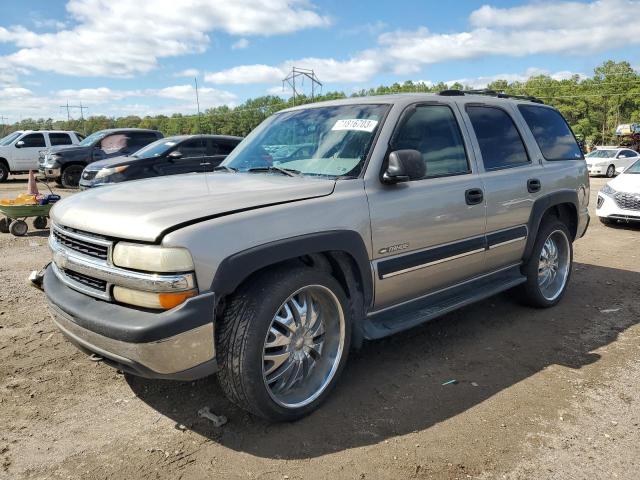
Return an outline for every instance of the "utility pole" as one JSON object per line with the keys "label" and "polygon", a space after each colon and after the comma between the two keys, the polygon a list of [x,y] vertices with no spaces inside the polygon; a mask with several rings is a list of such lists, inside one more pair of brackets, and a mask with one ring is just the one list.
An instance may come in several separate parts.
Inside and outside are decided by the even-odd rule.
{"label": "utility pole", "polygon": [[6,127],[5,121],[9,119],[8,118],[2,115],[0,115],[0,123],[2,126],[2,136],[4,136],[5,135]]}
{"label": "utility pole", "polygon": [[292,88],[294,106],[296,103],[296,98],[298,95],[298,91],[296,87],[296,79],[301,78],[303,84],[306,77],[311,81],[311,94],[312,102],[315,98],[315,88],[317,84],[321,89],[323,85],[315,74],[314,70],[310,69],[296,68],[298,67],[293,66],[291,71],[282,81],[284,90],[285,82]]}
{"label": "utility pole", "polygon": [[86,135],[86,132],[84,128],[84,110],[88,110],[88,107],[82,105],[82,102],[79,102],[79,105],[69,105],[68,99],[66,105],[59,106],[61,107],[59,108],[66,108],[67,112],[67,118],[68,123],[69,123],[71,119],[70,114],[70,109],[75,108],[79,109],[80,111],[81,123],[83,131]]}

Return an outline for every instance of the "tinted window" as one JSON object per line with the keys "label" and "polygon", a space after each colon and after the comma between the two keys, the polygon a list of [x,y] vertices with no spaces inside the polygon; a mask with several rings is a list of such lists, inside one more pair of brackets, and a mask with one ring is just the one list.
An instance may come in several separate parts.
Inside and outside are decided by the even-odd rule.
{"label": "tinted window", "polygon": [[127,135],[130,138],[129,145],[131,148],[136,149],[140,148],[158,140],[158,136],[152,132],[128,132]]}
{"label": "tinted window", "polygon": [[408,149],[417,150],[421,153],[426,166],[426,178],[467,173],[469,169],[462,137],[458,124],[451,109],[447,106],[428,105],[418,107],[401,126],[394,141],[393,150]]}
{"label": "tinted window", "polygon": [[30,134],[23,137],[20,141],[24,142],[23,148],[28,147],[44,147],[46,146],[45,142],[44,135],[40,133],[35,134]]}
{"label": "tinted window", "polygon": [[182,153],[184,158],[193,157],[204,156],[206,153],[206,139],[196,139],[188,140],[182,143],[178,146],[176,150]]}
{"label": "tinted window", "polygon": [[68,145],[72,144],[72,141],[70,135],[62,133],[50,133],[49,136],[50,142],[52,146],[61,145]]}
{"label": "tinted window", "polygon": [[214,154],[223,155],[227,155],[232,152],[235,147],[238,143],[232,143],[214,142],[213,146],[213,150]]}
{"label": "tinted window", "polygon": [[519,105],[518,107],[526,122],[532,132],[543,155],[548,160],[559,160],[582,159],[583,155],[567,123],[560,113],[554,109],[527,105]]}
{"label": "tinted window", "polygon": [[476,106],[468,106],[467,111],[469,116],[479,144],[485,169],[489,170],[505,168],[522,165],[529,162],[528,156],[525,147],[511,116],[501,109],[492,107]]}
{"label": "tinted window", "polygon": [[637,156],[637,153],[631,150],[623,150],[623,156],[627,158],[631,158]]}

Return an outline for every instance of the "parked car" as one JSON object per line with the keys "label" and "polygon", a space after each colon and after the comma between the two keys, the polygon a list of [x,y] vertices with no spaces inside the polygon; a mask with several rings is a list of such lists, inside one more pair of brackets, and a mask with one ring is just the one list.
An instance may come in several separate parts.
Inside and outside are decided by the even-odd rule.
{"label": "parked car", "polygon": [[184,173],[197,172],[210,172],[221,163],[242,139],[238,137],[218,135],[184,135],[163,138],[150,144],[129,156],[121,156],[110,159],[98,161],[88,165],[84,170],[79,184],[81,189],[131,180]]}
{"label": "parked car", "polygon": [[[365,340],[381,338],[412,327],[463,306],[515,287],[521,300],[536,307],[550,307],[560,302],[571,276],[573,242],[585,233],[588,223],[589,178],[584,158],[566,121],[556,109],[533,101],[447,91],[440,94],[410,94],[353,98],[299,106],[276,113],[251,132],[214,173],[154,178],[94,189],[60,200],[51,212],[53,262],[33,279],[42,283],[58,328],[84,351],[125,372],[155,378],[190,380],[217,373],[221,387],[231,400],[252,413],[276,421],[294,420],[315,410],[334,387],[351,351]],[[296,145],[306,145],[306,157],[299,153]]]}
{"label": "parked car", "polygon": [[25,173],[31,170],[38,170],[38,160],[40,151],[50,147],[78,144],[84,137],[77,132],[69,131],[34,131],[29,130],[25,131],[16,131],[11,133],[0,140],[0,182],[4,182],[8,178],[9,174],[16,174]]}
{"label": "parked car", "polygon": [[607,224],[615,223],[619,221],[628,222],[640,222],[640,159],[633,164],[622,171],[618,177],[610,181],[602,188],[598,194],[596,214],[602,223]]}
{"label": "parked car", "polygon": [[591,152],[585,157],[588,167],[590,175],[604,175],[609,178],[615,177],[617,169],[622,169],[628,167],[640,158],[640,154],[637,152],[628,148],[610,147],[599,148]]}
{"label": "parked car", "polygon": [[109,129],[96,132],[83,139],[77,146],[52,147],[42,152],[39,161],[39,170],[41,175],[50,180],[55,180],[58,184],[67,188],[74,188],[78,187],[82,171],[88,164],[101,160],[133,153],[145,146],[163,137],[162,133],[156,130],[138,129],[128,128],[130,129]]}

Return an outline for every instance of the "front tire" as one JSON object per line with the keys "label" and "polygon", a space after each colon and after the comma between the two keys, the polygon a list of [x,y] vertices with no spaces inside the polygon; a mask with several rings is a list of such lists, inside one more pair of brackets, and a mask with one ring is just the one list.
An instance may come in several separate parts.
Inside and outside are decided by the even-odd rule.
{"label": "front tire", "polygon": [[314,411],[331,391],[346,363],[350,345],[351,331],[349,301],[339,283],[328,272],[304,267],[273,269],[257,275],[235,293],[227,305],[217,329],[218,377],[221,387],[230,400],[245,410],[271,421],[292,421],[300,418]]}
{"label": "front tire", "polygon": [[7,164],[6,164],[4,160],[0,161],[0,183],[5,182],[7,179],[9,175],[9,168]]}
{"label": "front tire", "polygon": [[80,165],[70,165],[63,170],[61,174],[61,183],[64,188],[78,188],[82,172],[84,168]]}
{"label": "front tire", "polygon": [[543,222],[539,229],[530,258],[523,267],[522,272],[527,278],[526,282],[519,287],[521,300],[527,305],[539,308],[546,308],[556,305],[564,294],[570,277],[573,257],[573,250],[570,233],[566,225],[554,216]]}
{"label": "front tire", "polygon": [[607,167],[606,176],[608,178],[613,178],[615,175],[615,166],[613,165],[609,165],[608,169]]}

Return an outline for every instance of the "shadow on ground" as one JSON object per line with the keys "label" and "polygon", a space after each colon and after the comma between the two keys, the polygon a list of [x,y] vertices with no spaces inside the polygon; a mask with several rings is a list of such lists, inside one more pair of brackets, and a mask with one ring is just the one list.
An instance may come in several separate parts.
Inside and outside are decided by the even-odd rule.
{"label": "shadow on ground", "polygon": [[[129,386],[147,404],[180,424],[226,447],[261,457],[294,459],[314,457],[341,450],[378,443],[388,438],[426,429],[477,405],[493,395],[554,364],[576,369],[597,361],[601,357],[593,351],[616,340],[617,335],[640,320],[640,308],[635,297],[640,289],[640,273],[576,263],[571,285],[563,301],[555,309],[539,310],[522,307],[515,302],[509,292],[445,316],[422,326],[386,339],[367,343],[361,351],[353,353],[337,388],[317,412],[293,424],[270,424],[245,413],[225,400],[214,378],[188,383],[148,380],[127,375]],[[208,421],[198,418],[196,412],[204,406],[210,406],[214,412],[229,416],[229,423],[221,429],[214,428]],[[599,310],[620,306],[620,312],[605,314]],[[449,379],[456,379],[459,384],[442,386]]]}

